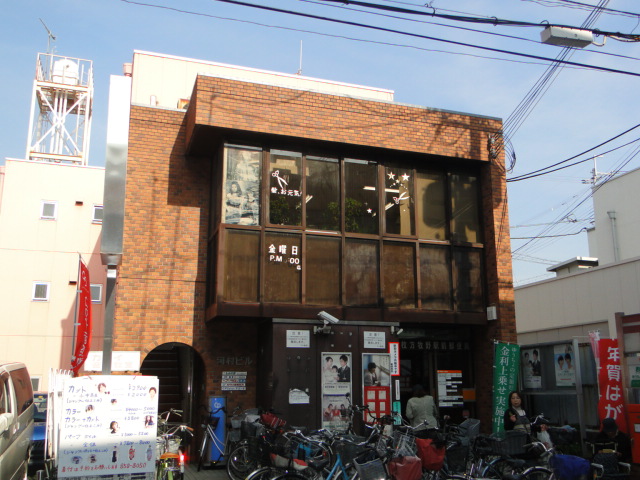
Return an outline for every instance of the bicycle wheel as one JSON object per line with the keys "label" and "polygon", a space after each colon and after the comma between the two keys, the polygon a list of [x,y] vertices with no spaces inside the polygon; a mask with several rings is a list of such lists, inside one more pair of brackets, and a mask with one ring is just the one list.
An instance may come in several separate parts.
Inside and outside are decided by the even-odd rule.
{"label": "bicycle wheel", "polygon": [[294,472],[288,472],[275,478],[274,480],[308,480],[308,478],[301,474]]}
{"label": "bicycle wheel", "polygon": [[521,475],[521,480],[547,480],[551,477],[552,471],[544,467],[531,467],[524,471]]}
{"label": "bicycle wheel", "polygon": [[252,472],[258,468],[258,460],[250,457],[249,452],[249,444],[243,444],[236,448],[229,456],[227,463],[227,473],[231,480],[244,480]]}
{"label": "bicycle wheel", "polygon": [[197,466],[197,470],[198,472],[202,469],[204,462],[205,458],[207,455],[207,449],[209,437],[206,431],[205,431],[200,450],[199,449],[199,454]]}

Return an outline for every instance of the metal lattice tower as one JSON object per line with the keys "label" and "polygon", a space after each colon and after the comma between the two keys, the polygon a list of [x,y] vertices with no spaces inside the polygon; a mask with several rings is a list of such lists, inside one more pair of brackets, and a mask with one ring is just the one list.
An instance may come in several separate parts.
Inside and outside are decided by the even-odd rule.
{"label": "metal lattice tower", "polygon": [[26,157],[31,160],[87,165],[89,149],[93,98],[93,74],[91,61],[55,55],[51,53],[39,53],[38,56],[32,98],[32,103]]}

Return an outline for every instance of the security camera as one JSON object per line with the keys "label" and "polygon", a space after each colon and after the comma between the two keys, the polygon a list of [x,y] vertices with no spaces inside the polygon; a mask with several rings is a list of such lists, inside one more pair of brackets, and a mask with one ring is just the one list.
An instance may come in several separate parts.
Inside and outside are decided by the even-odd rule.
{"label": "security camera", "polygon": [[324,311],[320,311],[317,315],[325,324],[335,324],[339,323],[340,320]]}

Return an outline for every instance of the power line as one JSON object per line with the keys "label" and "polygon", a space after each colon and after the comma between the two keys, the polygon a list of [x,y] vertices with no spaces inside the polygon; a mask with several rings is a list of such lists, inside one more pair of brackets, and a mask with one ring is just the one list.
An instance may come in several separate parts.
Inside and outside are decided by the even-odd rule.
{"label": "power line", "polygon": [[[544,6],[552,6],[570,8],[576,8],[584,10],[592,10],[596,5],[575,1],[576,0],[525,0]],[[602,11],[609,14],[626,16],[636,18],[640,18],[640,13],[626,11],[609,8],[602,8]]]}
{"label": "power line", "polygon": [[[557,60],[547,57],[477,45],[413,33],[355,22],[311,14],[261,5],[235,0],[212,0],[214,1],[248,7],[272,12],[281,13],[346,25],[360,27],[373,30],[380,31],[429,40],[466,47],[478,49],[522,57],[540,60],[547,62],[557,62]],[[563,64],[601,71],[611,73],[616,73],[640,77],[640,73],[621,70],[574,62],[562,61]],[[132,0],[119,0],[125,3],[158,8],[184,13],[208,17],[215,17],[215,16],[176,8],[145,3]]]}
{"label": "power line", "polygon": [[585,231],[587,231],[587,227],[584,227],[578,231],[573,233],[554,235],[549,235],[543,236],[543,235],[528,237],[511,237],[512,240],[525,240],[536,239],[553,238],[557,238],[577,235]]}

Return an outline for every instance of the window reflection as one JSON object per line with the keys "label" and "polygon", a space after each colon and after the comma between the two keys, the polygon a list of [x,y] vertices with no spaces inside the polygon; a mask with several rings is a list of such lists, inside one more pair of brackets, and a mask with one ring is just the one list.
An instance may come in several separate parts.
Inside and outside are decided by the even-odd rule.
{"label": "window reflection", "polygon": [[416,205],[418,237],[422,239],[437,240],[446,240],[446,215],[445,194],[446,190],[445,175],[441,173],[436,173],[416,172]]}
{"label": "window reflection", "polygon": [[306,209],[306,226],[313,229],[337,231],[341,229],[340,217],[341,215],[339,181],[339,164],[337,159],[314,157],[306,157],[306,193],[305,197]]}
{"label": "window reflection", "polygon": [[373,162],[351,159],[345,159],[345,231],[355,233],[377,234],[379,230],[378,226],[379,222],[378,211],[377,164]]}
{"label": "window reflection", "polygon": [[306,236],[306,262],[305,266],[306,280],[306,300],[307,304],[324,305],[337,305],[341,304],[340,291],[341,280],[340,275],[340,258],[341,240],[338,238],[318,236]]}
{"label": "window reflection", "polygon": [[483,294],[482,271],[482,264],[481,251],[468,249],[454,249],[454,274],[455,298],[458,311],[470,311],[479,312],[483,310]]}
{"label": "window reflection", "polygon": [[471,175],[457,174],[451,174],[452,236],[452,240],[459,242],[480,242],[479,216],[478,191],[477,178]]}
{"label": "window reflection", "polygon": [[260,236],[259,232],[248,230],[236,230],[228,229],[226,232],[224,272],[224,297],[226,301],[249,302],[258,302],[258,278],[260,257],[259,252]]}
{"label": "window reflection", "polygon": [[301,236],[296,234],[283,234],[267,232],[265,236],[267,261],[265,266],[264,289],[264,300],[268,302],[299,303],[301,298]]}
{"label": "window reflection", "polygon": [[375,241],[348,239],[345,244],[344,258],[346,293],[346,305],[369,306],[377,306],[379,303],[379,277],[378,273],[379,267],[379,243]]}
{"label": "window reflection", "polygon": [[277,151],[273,150],[270,155],[269,168],[269,220],[270,224],[297,226],[301,225],[302,213],[302,181],[301,168],[302,156],[298,153]]}
{"label": "window reflection", "polygon": [[386,232],[391,234],[410,235],[414,235],[415,231],[414,224],[414,207],[413,170],[408,168],[398,168],[386,167],[384,180],[385,184],[385,216]]}
{"label": "window reflection", "polygon": [[414,308],[416,303],[415,292],[415,244],[411,243],[389,242],[385,242],[383,247],[382,266],[384,285],[383,289],[385,306],[391,306],[409,308]]}
{"label": "window reflection", "polygon": [[451,262],[448,248],[426,245],[420,245],[420,267],[421,289],[420,294],[423,308],[435,310],[451,310]]}

